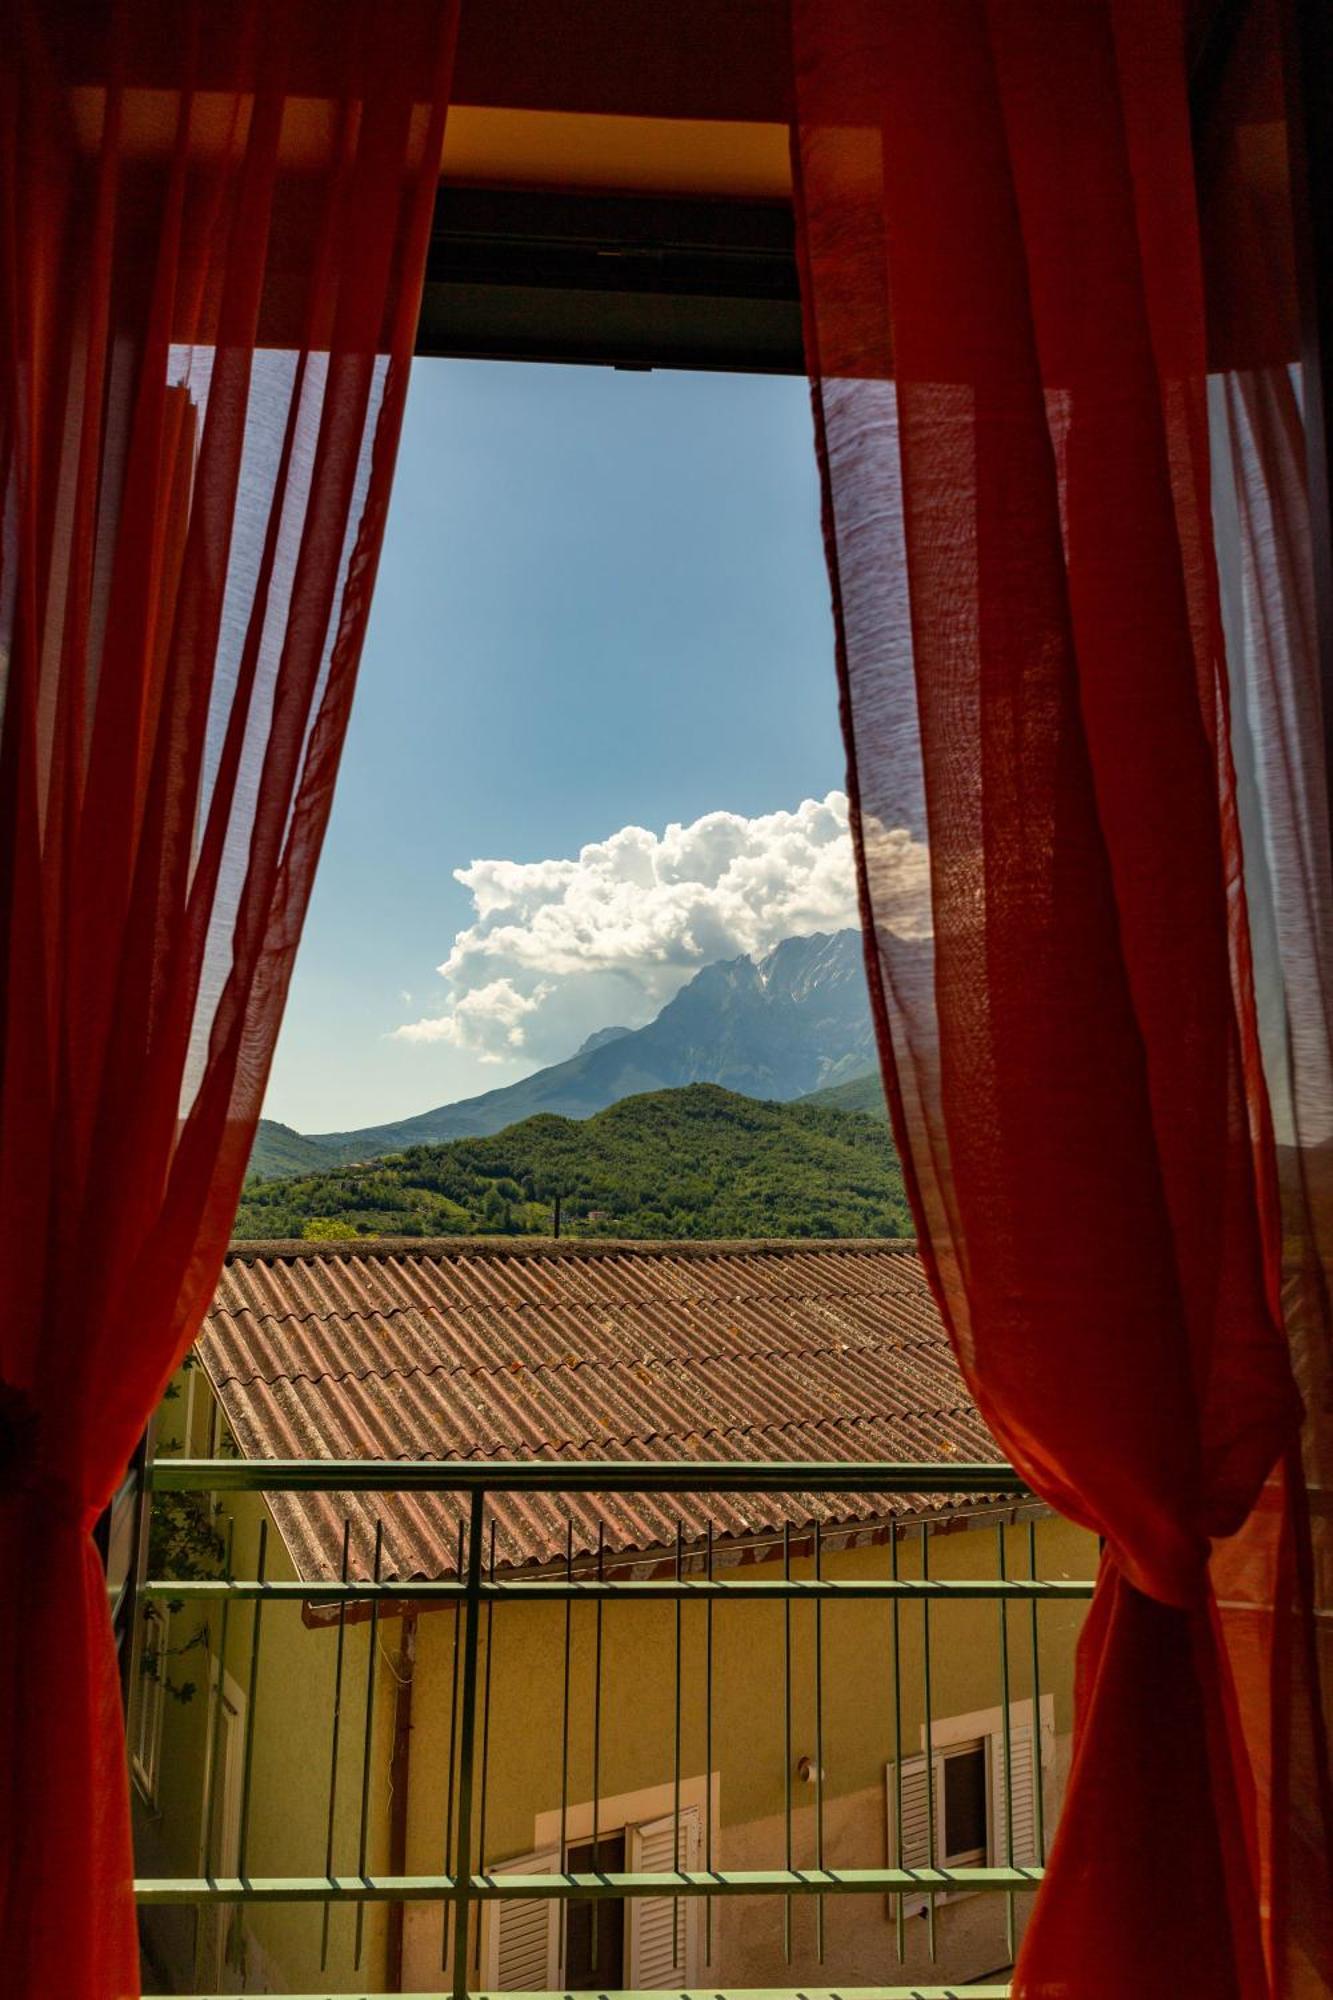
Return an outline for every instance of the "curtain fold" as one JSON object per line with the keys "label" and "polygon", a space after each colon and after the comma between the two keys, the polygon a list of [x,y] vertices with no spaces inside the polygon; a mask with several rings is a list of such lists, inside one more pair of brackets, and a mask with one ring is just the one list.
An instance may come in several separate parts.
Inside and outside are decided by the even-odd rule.
{"label": "curtain fold", "polygon": [[88,1533],[208,1303],[230,1229],[328,813],[382,537],[439,170],[455,0],[403,0],[389,33],[373,0],[234,5],[2,2],[0,16],[0,847],[0,1590],[15,1627],[0,1659],[0,1932],[6,1993],[102,2000],[139,1991],[123,1737],[103,1578]]}
{"label": "curtain fold", "polygon": [[[1269,1769],[1255,1731],[1254,1671],[1238,1688],[1228,1588],[1219,1607],[1209,1569],[1262,1516],[1281,1520],[1289,1568],[1301,1562],[1300,1399],[1281,1309],[1283,1223],[1248,914],[1210,491],[1207,303],[1187,82],[1184,8],[1154,0],[793,0],[798,241],[870,984],[893,1120],[927,1266],[971,1388],[993,1431],[1039,1494],[1106,1539],[1102,1576],[1081,1646],[1075,1750],[1066,1803],[1015,1975],[1019,1995],[1252,1996],[1325,1990],[1296,1984],[1277,1934],[1286,1886]],[[1257,1650],[1272,1728],[1289,1724],[1292,1695],[1272,1629]],[[904,922],[901,871],[904,851],[928,855],[928,906]],[[1307,1853],[1328,1863],[1315,1812]],[[1331,1913],[1316,1873],[1310,1908]]]}

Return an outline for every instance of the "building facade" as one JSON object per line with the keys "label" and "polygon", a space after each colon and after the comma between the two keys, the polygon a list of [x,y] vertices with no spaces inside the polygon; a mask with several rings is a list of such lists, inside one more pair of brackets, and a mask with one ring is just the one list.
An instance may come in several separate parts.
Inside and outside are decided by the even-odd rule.
{"label": "building facade", "polygon": [[[1055,1583],[1094,1574],[1096,1541],[1033,1503],[990,1494],[652,1496],[498,1497],[487,1522],[487,1574],[515,1580],[730,1576],[756,1588],[745,1600],[548,1601],[511,1596],[485,1606],[476,1674],[482,1748],[470,1820],[474,1867],[532,1875],[1038,1865],[1057,1819],[1068,1760],[1078,1600],[997,1604],[952,1592],[965,1579],[1035,1575]],[[975,1461],[997,1456],[966,1397],[910,1246],[482,1246],[237,1251],[164,1434],[194,1455],[672,1460]],[[440,1876],[456,1834],[463,1625],[457,1605],[404,1597],[385,1607],[264,1602],[257,1643],[253,1605],[185,1606],[151,1620],[159,1667],[140,1679],[135,1737],[143,1873]],[[473,1988],[521,1991],[884,1984],[897,1964],[936,1980],[976,1978],[1005,1967],[1031,1897],[989,1893],[788,1897],[767,1894],[488,1903],[470,1940]],[[163,1990],[423,1992],[449,1984],[441,1901],[329,1909],[315,1902],[145,1913]],[[350,1578],[448,1579],[460,1568],[459,1508],[434,1499],[238,1494],[218,1500],[233,1573],[281,1580],[329,1581]],[[856,1593],[866,1583],[926,1575],[941,1594],[908,1603]],[[764,1596],[767,1583],[816,1575],[847,1593],[808,1602]]]}

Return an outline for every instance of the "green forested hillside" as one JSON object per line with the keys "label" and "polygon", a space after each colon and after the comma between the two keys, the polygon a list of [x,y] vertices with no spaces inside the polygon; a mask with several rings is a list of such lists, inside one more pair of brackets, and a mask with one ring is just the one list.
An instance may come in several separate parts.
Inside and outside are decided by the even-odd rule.
{"label": "green forested hillside", "polygon": [[288,1126],[272,1120],[260,1119],[250,1162],[252,1173],[266,1175],[294,1175],[318,1172],[328,1161],[328,1152],[318,1142]]}
{"label": "green forested hillside", "polygon": [[881,1121],[887,1121],[887,1108],[880,1071],[876,1069],[868,1073],[808,1094],[797,1101],[806,1105],[835,1110],[861,1112]]}
{"label": "green forested hillside", "polygon": [[630,1097],[585,1120],[539,1115],[491,1136],[416,1147],[381,1161],[247,1184],[236,1224],[236,1238],[525,1233],[550,1234],[553,1196],[560,1195],[563,1233],[636,1238],[894,1236],[912,1232],[897,1161],[881,1120],[856,1112],[799,1103],[759,1102],[708,1084]]}

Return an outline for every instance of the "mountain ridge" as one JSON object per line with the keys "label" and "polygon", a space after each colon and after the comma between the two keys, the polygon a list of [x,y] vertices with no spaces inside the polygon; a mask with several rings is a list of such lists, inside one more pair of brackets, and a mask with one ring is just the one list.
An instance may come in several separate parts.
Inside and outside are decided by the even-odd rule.
{"label": "mountain ridge", "polygon": [[638,1029],[598,1030],[572,1056],[513,1083],[400,1120],[349,1131],[303,1134],[262,1121],[250,1167],[253,1174],[284,1176],[398,1154],[413,1146],[489,1136],[541,1113],[584,1120],[629,1097],[706,1082],[751,1099],[785,1102],[861,1077],[875,1062],[874,1040],[865,988],[859,932],[845,930],[787,938],[757,959],[744,955],[710,963],[693,976],[647,1025]]}

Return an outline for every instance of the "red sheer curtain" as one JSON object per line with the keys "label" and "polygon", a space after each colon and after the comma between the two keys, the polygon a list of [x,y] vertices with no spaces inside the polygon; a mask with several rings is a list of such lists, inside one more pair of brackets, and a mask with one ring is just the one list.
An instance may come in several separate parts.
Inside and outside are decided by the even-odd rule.
{"label": "red sheer curtain", "polygon": [[321,4],[73,4],[5,0],[0,15],[0,671],[0,1594],[10,1627],[0,1657],[0,1899],[5,1992],[47,2000],[105,2000],[139,1990],[123,1742],[103,1579],[88,1533],[210,1296],[234,1212],[328,810],[378,558],[438,175],[452,37],[453,0]]}
{"label": "red sheer curtain", "polygon": [[[1210,500],[1205,289],[1188,105],[1184,10],[1166,0],[794,0],[797,200],[806,316],[871,988],[894,1121],[929,1270],[970,1384],[995,1434],[1041,1495],[1106,1538],[1104,1567],[1081,1647],[1075,1746],[1064,1809],[1015,1975],[1020,1995],[1252,1996],[1328,1990],[1312,1956],[1298,1975],[1278,1933],[1286,1886],[1256,1692],[1274,1730],[1290,1721],[1292,1630],[1259,1632],[1239,1695],[1209,1557],[1259,1514],[1279,1514],[1295,1538],[1301,1411],[1280,1311],[1282,1230],[1251,960]],[[1327,1831],[1314,1824],[1309,1908],[1327,1919]],[[926,906],[903,921],[904,859],[929,865]]]}
{"label": "red sheer curtain", "polygon": [[1273,1113],[1283,1224],[1283,1307],[1294,1369],[1308,1413],[1299,1455],[1286,1461],[1242,1531],[1214,1553],[1213,1571],[1258,1798],[1261,1884],[1269,1916],[1275,1990],[1305,1997],[1333,1992],[1333,1771],[1328,1750],[1333,1704],[1333,1518],[1333,1325],[1328,1280],[1333,1261],[1333,886],[1310,505],[1288,137],[1282,39],[1275,0],[1250,0],[1195,121],[1208,311],[1214,530],[1221,575],[1247,897],[1255,946],[1259,1024]]}

